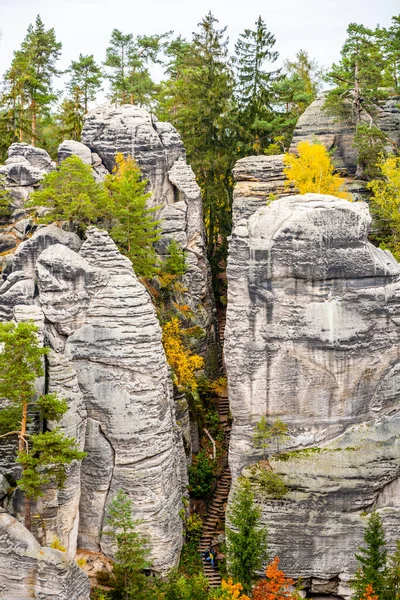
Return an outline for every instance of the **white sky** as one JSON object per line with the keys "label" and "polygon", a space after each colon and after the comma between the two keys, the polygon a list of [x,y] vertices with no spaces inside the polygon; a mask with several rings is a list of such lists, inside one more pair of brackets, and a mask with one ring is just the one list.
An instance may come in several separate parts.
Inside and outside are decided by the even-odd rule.
{"label": "white sky", "polygon": [[281,58],[293,58],[298,49],[303,48],[324,67],[329,67],[332,62],[338,60],[340,49],[345,38],[347,25],[351,22],[357,22],[373,28],[378,23],[383,26],[388,26],[392,16],[400,13],[400,0],[195,0],[0,0],[0,76],[8,68],[14,50],[18,49],[25,35],[28,26],[40,14],[47,28],[54,27],[58,39],[64,45],[59,68],[64,69],[81,53],[94,54],[97,61],[101,63],[113,28],[121,29],[124,33],[143,34],[161,33],[173,29],[174,33],[189,38],[203,16],[210,10],[219,21],[219,27],[227,25],[232,49],[238,35],[246,28],[252,28],[259,14],[265,21],[268,28],[276,37],[276,46]]}

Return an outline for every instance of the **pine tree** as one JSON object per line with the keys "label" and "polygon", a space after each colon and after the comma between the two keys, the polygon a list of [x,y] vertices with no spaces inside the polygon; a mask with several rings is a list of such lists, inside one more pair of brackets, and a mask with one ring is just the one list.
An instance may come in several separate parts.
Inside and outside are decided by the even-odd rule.
{"label": "pine tree", "polygon": [[246,594],[250,592],[258,571],[261,569],[262,564],[266,557],[267,539],[267,532],[265,528],[260,527],[261,510],[254,503],[254,495],[249,481],[242,478],[232,500],[228,514],[228,525],[226,530],[227,544],[227,554],[228,570],[234,581],[241,583]]}
{"label": "pine tree", "polygon": [[370,514],[364,534],[364,546],[359,547],[359,551],[355,556],[360,565],[353,582],[353,588],[355,592],[354,600],[362,600],[364,594],[368,585],[372,586],[374,592],[379,598],[383,596],[385,588],[385,578],[387,569],[386,564],[387,560],[386,543],[381,517],[375,510]]}
{"label": "pine tree", "polygon": [[367,115],[372,122],[377,102],[386,96],[380,89],[382,82],[383,59],[373,31],[359,24],[351,23],[347,30],[348,36],[341,50],[342,60],[337,64],[333,64],[328,76],[336,87],[327,95],[326,108],[335,114],[350,119],[357,126],[361,124],[363,114]]}
{"label": "pine tree", "polygon": [[149,544],[148,540],[138,532],[137,528],[141,521],[133,519],[132,514],[133,509],[132,502],[120,488],[108,508],[105,523],[107,527],[102,533],[112,541],[116,548],[114,555],[115,561],[113,565],[111,585],[115,593],[114,597],[118,600],[138,600],[145,597],[148,589],[149,583],[144,571],[151,568]]}
{"label": "pine tree", "polygon": [[265,70],[267,64],[273,64],[278,59],[278,52],[273,50],[276,41],[274,35],[268,31],[265,23],[259,15],[255,30],[246,29],[240,36],[235,46],[234,64],[236,68],[236,94],[239,110],[239,119],[243,129],[242,136],[245,132],[249,133],[246,147],[243,149],[243,153],[261,153],[270,143],[269,129],[268,124],[273,118],[273,106],[272,83],[277,77],[279,70]]}
{"label": "pine tree", "polygon": [[[374,119],[379,101],[386,97],[386,93],[382,88],[384,80],[383,74],[384,68],[384,62],[380,46],[373,31],[359,24],[351,23],[347,30],[348,35],[341,52],[342,58],[338,64],[334,64],[328,74],[329,78],[336,87],[326,95],[325,109],[342,120],[353,122],[357,129],[362,126],[363,119],[368,119],[369,127],[377,126]],[[359,159],[356,173],[357,177],[363,177],[365,166],[363,161]],[[366,139],[364,134],[362,140]]]}
{"label": "pine tree", "polygon": [[383,55],[384,67],[384,85],[394,88],[395,92],[398,92],[400,88],[400,15],[392,17],[392,24],[388,29],[379,27],[377,27],[374,33]]}
{"label": "pine tree", "polygon": [[159,55],[164,46],[170,33],[148,36],[139,36],[135,37],[131,34],[123,34],[120,30],[114,29],[111,36],[110,44],[106,51],[106,58],[104,65],[107,69],[106,76],[110,81],[111,91],[110,98],[117,104],[131,103],[141,106],[151,106],[156,87],[151,78],[149,67],[160,62]]}
{"label": "pine tree", "polygon": [[116,154],[116,167],[112,174],[107,176],[105,184],[110,196],[111,215],[115,221],[109,232],[121,249],[130,259],[136,274],[141,277],[152,277],[156,272],[157,256],[153,245],[160,238],[159,223],[153,216],[158,207],[150,208],[146,205],[151,193],[146,191],[148,180],[142,180],[139,167],[131,157],[124,158],[123,154]]}
{"label": "pine tree", "polygon": [[27,130],[27,117],[29,115],[31,144],[35,145],[37,140],[38,119],[48,111],[50,106],[57,98],[52,89],[52,79],[60,73],[55,66],[61,51],[61,43],[57,42],[54,29],[47,30],[38,14],[34,26],[30,24],[20,50],[16,51],[10,68],[4,76],[6,91],[3,97],[2,104],[9,106],[10,118],[14,120],[14,125],[21,141]]}
{"label": "pine tree", "polygon": [[68,71],[71,75],[71,77],[67,87],[72,96],[77,96],[77,90],[79,90],[82,101],[82,110],[85,115],[88,111],[88,105],[90,101],[95,101],[97,92],[100,90],[102,79],[102,74],[100,68],[95,61],[93,55],[84,55],[80,54],[77,61],[72,61]]}
{"label": "pine tree", "polygon": [[68,221],[72,231],[74,223],[80,226],[83,231],[87,226],[103,216],[108,202],[108,197],[103,185],[94,181],[91,167],[83,163],[78,156],[70,156],[62,162],[58,169],[46,175],[41,183],[41,189],[32,194],[28,207],[46,206],[50,209],[48,213],[42,217],[41,221],[47,223],[55,221]]}
{"label": "pine tree", "polygon": [[21,474],[17,484],[25,494],[25,526],[30,529],[30,503],[42,495],[44,486],[54,480],[58,487],[62,487],[66,478],[66,465],[75,460],[82,460],[86,454],[77,450],[75,439],[67,437],[57,428],[39,433],[29,433],[28,428],[32,415],[39,414],[42,423],[48,421],[57,422],[67,410],[66,400],[61,400],[54,394],[37,395],[35,384],[36,379],[44,375],[43,358],[49,350],[40,346],[37,335],[38,329],[32,322],[17,323],[0,323],[0,397],[5,399],[6,405],[0,410],[0,437],[16,436],[18,443],[17,461],[21,467]]}

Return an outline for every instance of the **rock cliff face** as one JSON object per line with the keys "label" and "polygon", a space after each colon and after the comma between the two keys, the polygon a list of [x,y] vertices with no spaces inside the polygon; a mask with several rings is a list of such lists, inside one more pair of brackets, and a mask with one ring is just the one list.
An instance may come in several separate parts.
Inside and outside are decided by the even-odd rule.
{"label": "rock cliff face", "polygon": [[290,195],[292,192],[285,187],[286,178],[283,171],[284,167],[283,159],[284,155],[278,155],[274,156],[252,156],[243,158],[237,161],[233,170],[233,175],[236,183],[233,194],[232,219],[233,230],[237,223],[242,219],[246,219],[259,208],[265,205],[274,198]]}
{"label": "rock cliff face", "polygon": [[86,576],[75,563],[68,560],[64,552],[40,546],[34,536],[12,517],[5,513],[0,513],[0,595],[8,600],[30,600],[35,597],[44,600],[89,600],[90,593],[88,580]]}
{"label": "rock cliff face", "polygon": [[[333,161],[337,168],[343,169],[351,174],[355,173],[357,165],[357,151],[354,145],[355,127],[349,124],[338,122],[336,118],[324,111],[322,107],[325,101],[323,93],[319,98],[312,103],[299,118],[294,132],[290,151],[295,152],[297,146],[300,141],[307,140],[311,141],[316,138],[331,151],[333,151]],[[400,145],[400,110],[398,106],[399,98],[394,98],[385,102],[379,110],[376,119],[377,125],[388,135],[389,139],[397,145]]]}
{"label": "rock cliff face", "polygon": [[[399,383],[400,363],[400,267],[391,254],[373,247],[366,239],[371,218],[366,204],[349,202],[328,196],[308,195],[281,198],[259,209],[248,219],[237,222],[231,240],[228,267],[228,309],[225,339],[225,358],[228,375],[230,405],[234,420],[230,450],[230,464],[235,479],[241,472],[253,479],[262,508],[262,519],[268,525],[270,552],[280,554],[284,570],[292,576],[305,578],[306,586],[315,593],[336,594],[338,598],[349,598],[347,582],[355,567],[353,556],[362,539],[364,518],[360,515],[376,506],[381,513],[390,545],[400,536],[400,503],[398,494],[400,477],[400,402]],[[255,425],[264,414],[270,421],[278,417],[289,426],[290,438],[285,445],[286,455],[270,457],[272,469],[281,475],[289,491],[280,501],[262,494],[248,467],[262,457],[251,443]],[[269,455],[278,454],[278,447],[271,441]]]}
{"label": "rock cliff face", "polygon": [[[37,508],[43,518],[33,529],[47,545],[57,536],[68,549],[70,556],[74,556],[77,546],[111,555],[112,550],[101,533],[107,505],[121,487],[134,502],[135,518],[143,519],[142,532],[150,536],[155,570],[165,571],[178,561],[182,542],[182,521],[179,514],[186,481],[186,465],[181,432],[176,423],[175,407],[167,364],[161,342],[161,332],[154,308],[145,289],[135,276],[130,261],[121,255],[107,234],[91,227],[83,244],[74,236],[49,225],[20,245],[15,260],[21,268],[21,279],[15,279],[14,272],[6,279],[10,287],[2,296],[11,295],[15,302],[6,304],[0,295],[0,304],[7,307],[7,318],[40,320],[43,335],[52,349],[48,362],[48,390],[68,400],[69,409],[61,424],[66,433],[75,437],[88,454],[82,465],[72,465],[64,490],[49,489]],[[20,289],[21,281],[30,292],[23,295]]]}

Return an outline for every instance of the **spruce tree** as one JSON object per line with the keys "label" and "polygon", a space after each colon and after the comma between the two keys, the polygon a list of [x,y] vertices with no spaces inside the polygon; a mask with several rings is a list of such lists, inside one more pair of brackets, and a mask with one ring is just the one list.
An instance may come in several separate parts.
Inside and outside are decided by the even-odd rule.
{"label": "spruce tree", "polygon": [[108,508],[105,523],[107,527],[102,534],[109,537],[116,549],[114,553],[115,561],[113,565],[112,576],[110,583],[113,589],[113,597],[119,600],[138,600],[146,597],[149,586],[149,581],[144,572],[152,566],[149,557],[149,541],[136,530],[141,521],[133,519],[132,514],[133,507],[132,502],[120,488]]}
{"label": "spruce tree", "polygon": [[353,588],[355,592],[354,600],[361,600],[368,584],[372,585],[373,590],[377,594],[379,598],[383,597],[385,586],[385,578],[387,569],[386,565],[387,559],[386,544],[384,532],[381,518],[378,512],[374,511],[370,514],[364,534],[364,545],[359,547],[358,552],[355,556],[360,565],[353,582]]}
{"label": "spruce tree", "polygon": [[233,113],[233,95],[234,79],[229,63],[226,33],[226,28],[218,29],[216,19],[210,12],[201,21],[189,45],[182,43],[177,47],[175,65],[168,66],[176,75],[168,87],[168,92],[161,101],[160,114],[176,126],[182,137],[188,156],[203,194],[203,207],[208,255],[213,273],[213,280],[217,297],[221,292],[218,276],[221,266],[226,258],[227,248],[226,240],[231,230],[232,168],[237,159],[237,123]]}
{"label": "spruce tree", "polygon": [[246,29],[240,36],[235,46],[235,53],[234,62],[237,81],[235,95],[237,99],[239,110],[239,119],[243,129],[242,136],[247,132],[248,136],[247,143],[243,150],[243,154],[252,153],[260,154],[269,145],[270,140],[268,123],[273,119],[273,105],[272,83],[277,77],[279,70],[266,70],[267,65],[274,63],[278,57],[278,52],[273,50],[276,41],[274,35],[268,31],[265,23],[260,16],[257,21],[255,30]]}
{"label": "spruce tree", "polygon": [[44,486],[54,480],[58,487],[62,487],[66,478],[66,465],[75,460],[82,460],[86,454],[77,450],[75,439],[66,437],[58,428],[31,433],[29,425],[35,415],[39,415],[42,426],[48,421],[57,422],[67,410],[66,400],[61,400],[54,394],[38,395],[35,386],[36,379],[44,375],[43,359],[49,350],[40,346],[37,335],[38,329],[32,322],[12,323],[0,323],[0,397],[5,400],[5,405],[0,411],[0,437],[15,436],[18,442],[17,461],[21,467],[21,475],[17,482],[18,486],[25,494],[25,526],[30,529],[30,503],[42,495]]}
{"label": "spruce tree", "polygon": [[228,525],[226,529],[228,571],[235,581],[241,583],[246,594],[250,592],[253,584],[257,577],[257,572],[261,569],[263,561],[267,558],[267,530],[260,526],[261,510],[254,504],[254,495],[249,480],[242,479],[239,483],[228,512]]}

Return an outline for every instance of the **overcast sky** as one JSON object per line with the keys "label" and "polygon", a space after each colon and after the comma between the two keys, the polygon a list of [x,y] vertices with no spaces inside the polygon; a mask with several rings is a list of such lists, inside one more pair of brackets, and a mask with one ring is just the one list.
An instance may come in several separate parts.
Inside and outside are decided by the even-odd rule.
{"label": "overcast sky", "polygon": [[141,34],[161,33],[170,30],[189,38],[203,16],[210,10],[219,20],[220,27],[227,25],[232,48],[239,33],[246,28],[251,28],[260,14],[270,31],[276,36],[276,48],[282,58],[292,58],[298,49],[303,48],[323,66],[327,67],[339,57],[339,52],[345,38],[347,25],[351,22],[357,22],[374,28],[378,22],[381,26],[388,26],[392,16],[400,13],[399,0],[168,0],[0,0],[0,75],[8,68],[14,50],[18,49],[25,35],[28,26],[40,14],[47,28],[54,27],[58,39],[64,45],[59,67],[64,70],[80,54],[94,54],[97,61],[102,62],[113,27],[126,33]]}

